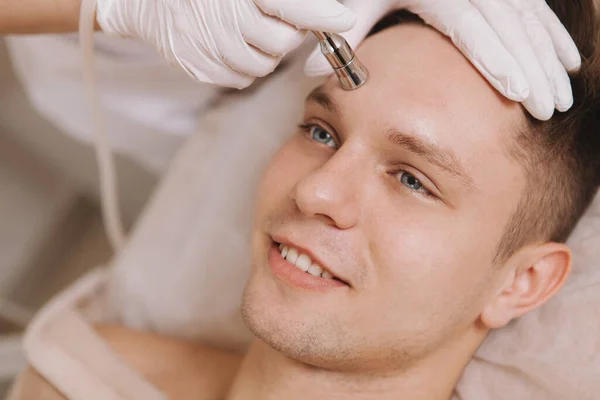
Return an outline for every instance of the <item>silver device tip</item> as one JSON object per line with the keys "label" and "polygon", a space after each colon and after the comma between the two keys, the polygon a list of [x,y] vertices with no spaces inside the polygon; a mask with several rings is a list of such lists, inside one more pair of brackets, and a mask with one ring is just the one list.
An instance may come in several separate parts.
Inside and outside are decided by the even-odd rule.
{"label": "silver device tip", "polygon": [[341,36],[333,33],[312,31],[319,40],[321,51],[334,70],[338,78],[343,89],[348,91],[357,89],[365,84],[369,80],[369,75],[368,71],[355,55],[353,51],[345,39]]}

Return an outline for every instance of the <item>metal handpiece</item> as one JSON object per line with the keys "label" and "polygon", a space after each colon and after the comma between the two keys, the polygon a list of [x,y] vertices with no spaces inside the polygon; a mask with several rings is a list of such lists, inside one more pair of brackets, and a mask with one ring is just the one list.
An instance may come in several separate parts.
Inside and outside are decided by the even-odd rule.
{"label": "metal handpiece", "polygon": [[344,90],[354,90],[360,87],[367,82],[369,75],[368,71],[355,55],[353,51],[345,39],[339,35],[333,33],[312,31],[319,40],[321,51],[334,70]]}

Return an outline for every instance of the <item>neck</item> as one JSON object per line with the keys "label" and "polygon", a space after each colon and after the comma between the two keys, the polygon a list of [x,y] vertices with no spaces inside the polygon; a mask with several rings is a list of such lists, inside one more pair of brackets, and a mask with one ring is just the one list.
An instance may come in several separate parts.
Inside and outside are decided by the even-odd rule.
{"label": "neck", "polygon": [[444,349],[440,349],[430,358],[401,371],[374,374],[337,372],[306,365],[285,356],[261,341],[256,341],[246,356],[227,400],[272,400],[285,398],[287,400],[306,399],[351,400],[355,399],[366,400],[385,400],[389,399],[416,400],[448,400],[463,370],[478,346],[456,343]]}

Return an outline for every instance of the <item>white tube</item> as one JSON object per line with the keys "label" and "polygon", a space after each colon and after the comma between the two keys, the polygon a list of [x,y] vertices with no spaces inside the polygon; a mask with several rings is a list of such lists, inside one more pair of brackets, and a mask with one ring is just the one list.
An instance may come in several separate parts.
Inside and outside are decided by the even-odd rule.
{"label": "white tube", "polygon": [[79,25],[80,44],[82,49],[83,61],[83,75],[89,103],[91,108],[93,137],[99,172],[101,203],[102,215],[107,236],[114,252],[118,253],[123,247],[125,240],[118,197],[118,192],[114,159],[105,131],[96,85],[96,79],[94,59],[94,31],[96,7],[96,0],[81,0],[81,5]]}

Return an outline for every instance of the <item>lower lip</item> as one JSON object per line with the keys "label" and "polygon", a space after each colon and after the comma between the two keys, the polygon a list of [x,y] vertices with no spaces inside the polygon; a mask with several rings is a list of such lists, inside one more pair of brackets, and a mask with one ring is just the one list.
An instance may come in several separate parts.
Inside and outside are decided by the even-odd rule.
{"label": "lower lip", "polygon": [[338,280],[332,279],[326,279],[321,277],[317,277],[301,270],[284,259],[275,243],[273,243],[269,251],[268,262],[276,277],[291,286],[304,289],[311,291],[322,292],[333,289],[348,287],[348,285]]}

